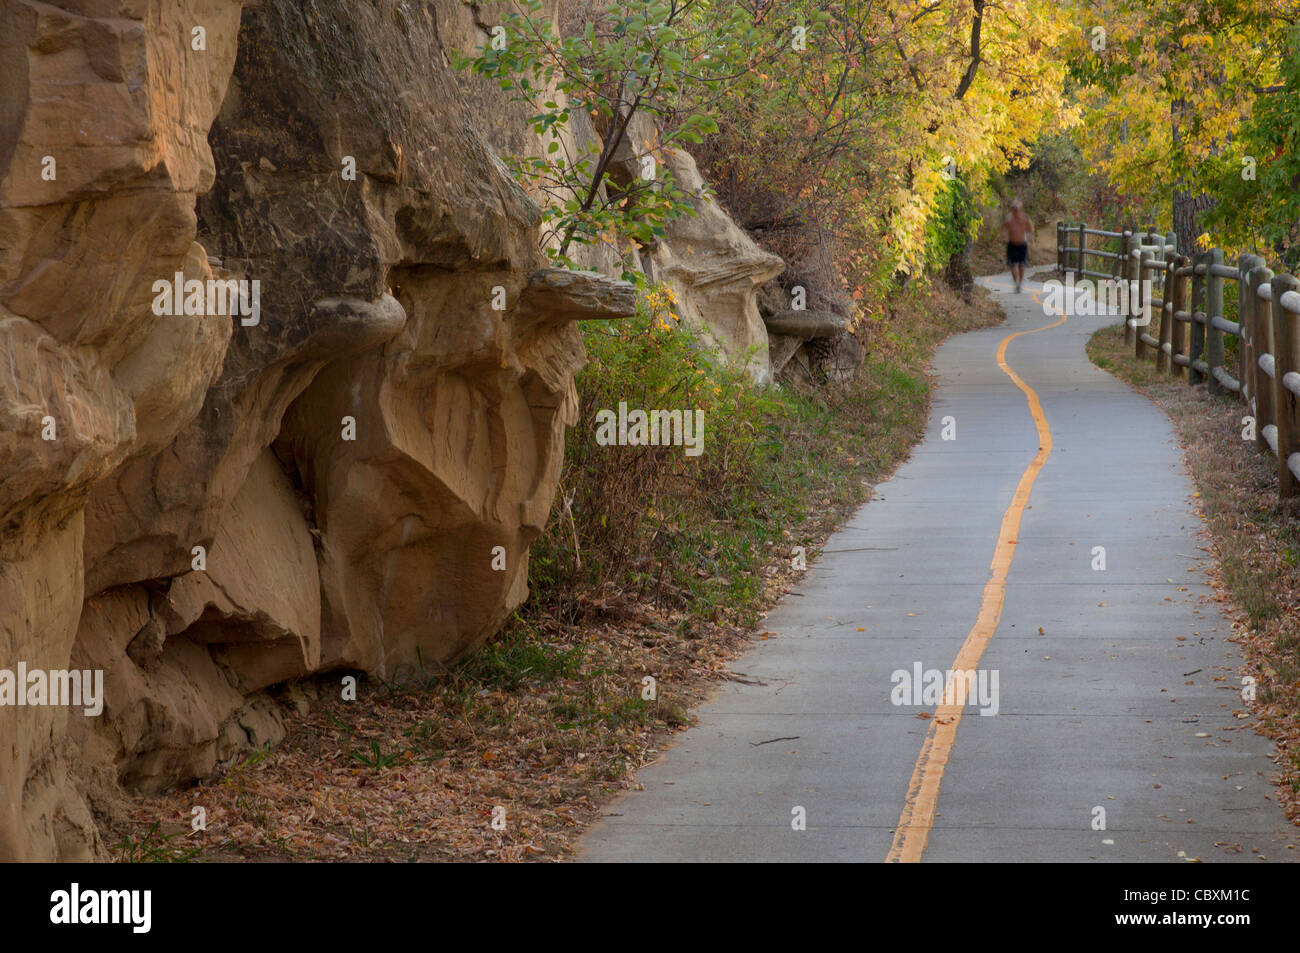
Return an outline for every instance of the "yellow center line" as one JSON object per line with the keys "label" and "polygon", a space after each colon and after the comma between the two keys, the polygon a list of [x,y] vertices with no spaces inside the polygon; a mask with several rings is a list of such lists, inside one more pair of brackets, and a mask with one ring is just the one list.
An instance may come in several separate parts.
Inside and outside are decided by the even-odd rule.
{"label": "yellow center line", "polygon": [[[1052,434],[1037,395],[1007,364],[1005,358],[1008,344],[1017,337],[1057,327],[1065,323],[1066,315],[1062,312],[1059,320],[1043,327],[1012,333],[1001,341],[996,354],[997,365],[1025,395],[1039,438],[1039,450],[1022,475],[1010,504],[1004,513],[978,615],[952,666],[952,671],[972,670],[976,668],[1000,621],[1004,603],[1007,577],[1012,561],[1020,524],[1033,485],[1052,449]],[[887,862],[919,862],[926,847],[934,819],[941,782],[965,708],[964,699],[945,695],[945,703],[937,707],[914,768]],[[1042,304],[1036,292],[1032,300]]]}

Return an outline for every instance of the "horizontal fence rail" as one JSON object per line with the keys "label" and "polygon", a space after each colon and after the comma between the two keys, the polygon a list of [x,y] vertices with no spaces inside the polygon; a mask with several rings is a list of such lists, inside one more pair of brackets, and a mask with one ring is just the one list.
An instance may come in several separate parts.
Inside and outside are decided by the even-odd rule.
{"label": "horizontal fence rail", "polygon": [[[1129,288],[1140,288],[1143,280],[1150,279],[1149,324],[1143,316],[1125,315],[1125,337],[1139,359],[1153,358],[1158,370],[1185,377],[1190,385],[1206,384],[1214,392],[1237,395],[1250,415],[1242,424],[1253,429],[1257,447],[1276,456],[1280,497],[1294,497],[1300,484],[1300,279],[1288,274],[1275,275],[1258,255],[1242,254],[1234,264],[1227,264],[1219,248],[1180,255],[1174,233],[1158,233],[1154,227],[1113,231],[1057,222],[1057,267],[1060,274],[1129,283]],[[1229,320],[1224,311],[1225,282],[1235,282],[1235,308],[1238,321]],[[1116,245],[1115,250],[1088,247],[1090,237]],[[1229,359],[1229,341],[1237,354]]]}

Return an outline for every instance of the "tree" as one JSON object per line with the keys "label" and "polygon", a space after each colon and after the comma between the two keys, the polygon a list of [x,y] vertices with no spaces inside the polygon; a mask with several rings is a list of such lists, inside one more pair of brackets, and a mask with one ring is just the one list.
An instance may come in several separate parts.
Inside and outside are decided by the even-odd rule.
{"label": "tree", "polygon": [[1300,266],[1300,44],[1300,29],[1292,27],[1283,48],[1277,83],[1257,89],[1249,115],[1235,133],[1232,149],[1225,149],[1207,171],[1207,181],[1220,200],[1206,216],[1206,225],[1219,231],[1223,243],[1259,250],[1270,247],[1292,271]]}
{"label": "tree", "polygon": [[1239,155],[1243,128],[1260,98],[1284,91],[1278,80],[1286,44],[1296,21],[1296,5],[1290,0],[1104,0],[1075,0],[1072,10],[1082,29],[1077,35],[1071,73],[1079,83],[1087,117],[1079,141],[1086,158],[1102,171],[1138,215],[1172,217],[1182,250],[1189,252],[1200,234],[1202,220],[1227,220],[1208,213],[1222,184],[1224,163]]}
{"label": "tree", "polygon": [[[1046,129],[1073,122],[1074,112],[1062,95],[1066,64],[1059,52],[1067,25],[1063,7],[1047,0],[888,2],[880,0],[794,0],[779,6],[786,28],[800,17],[821,16],[802,49],[787,47],[777,61],[754,77],[752,88],[728,100],[719,118],[721,131],[697,150],[730,210],[789,261],[822,257],[826,247],[849,268],[849,292],[861,301],[885,293],[897,275],[946,268],[951,260],[932,261],[937,249],[954,247],[947,237],[936,242],[936,228],[968,229],[975,219],[953,214],[954,178],[975,198],[987,193],[989,176],[1028,162],[1030,145]],[[952,232],[959,256],[967,236]]]}

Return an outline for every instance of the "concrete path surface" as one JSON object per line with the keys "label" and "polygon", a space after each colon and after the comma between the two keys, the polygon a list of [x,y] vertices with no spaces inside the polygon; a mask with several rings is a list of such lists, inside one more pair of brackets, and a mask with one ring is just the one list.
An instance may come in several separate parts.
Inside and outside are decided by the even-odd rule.
{"label": "concrete path surface", "polygon": [[[729,681],[698,713],[700,722],[638,776],[645,789],[619,797],[582,841],[585,861],[1294,861],[1296,834],[1271,797],[1272,744],[1246,727],[1236,648],[1200,571],[1208,565],[1189,481],[1169,421],[1153,404],[1089,362],[1083,346],[1093,331],[1116,318],[1048,314],[1033,281],[1015,296],[1005,275],[987,281],[1008,313],[1006,325],[953,337],[935,355],[937,387],[926,439],[900,469],[826,546],[824,555],[765,621],[776,637],[758,644],[732,667],[745,681]],[[962,669],[974,670],[976,690],[964,706],[922,692]],[[1022,380],[1023,389],[997,363],[1001,344],[1008,369]]]}

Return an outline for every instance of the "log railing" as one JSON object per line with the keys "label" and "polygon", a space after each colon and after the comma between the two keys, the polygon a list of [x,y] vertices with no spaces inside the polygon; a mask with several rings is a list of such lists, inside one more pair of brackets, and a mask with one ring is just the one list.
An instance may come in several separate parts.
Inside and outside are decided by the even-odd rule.
{"label": "log railing", "polygon": [[[1258,255],[1242,254],[1234,264],[1225,264],[1221,249],[1179,255],[1175,235],[1157,233],[1154,228],[1113,231],[1090,229],[1084,224],[1057,223],[1057,268],[1064,275],[1135,283],[1151,278],[1150,322],[1127,315],[1124,334],[1139,360],[1153,356],[1157,369],[1186,379],[1190,385],[1206,384],[1213,392],[1237,395],[1246,406],[1258,448],[1276,456],[1280,497],[1294,496],[1300,486],[1300,279],[1288,274],[1275,275]],[[1225,285],[1234,281],[1237,321],[1228,320],[1224,314]],[[1088,247],[1090,237],[1115,244],[1115,251]],[[1228,340],[1236,341],[1236,359],[1228,361]]]}

